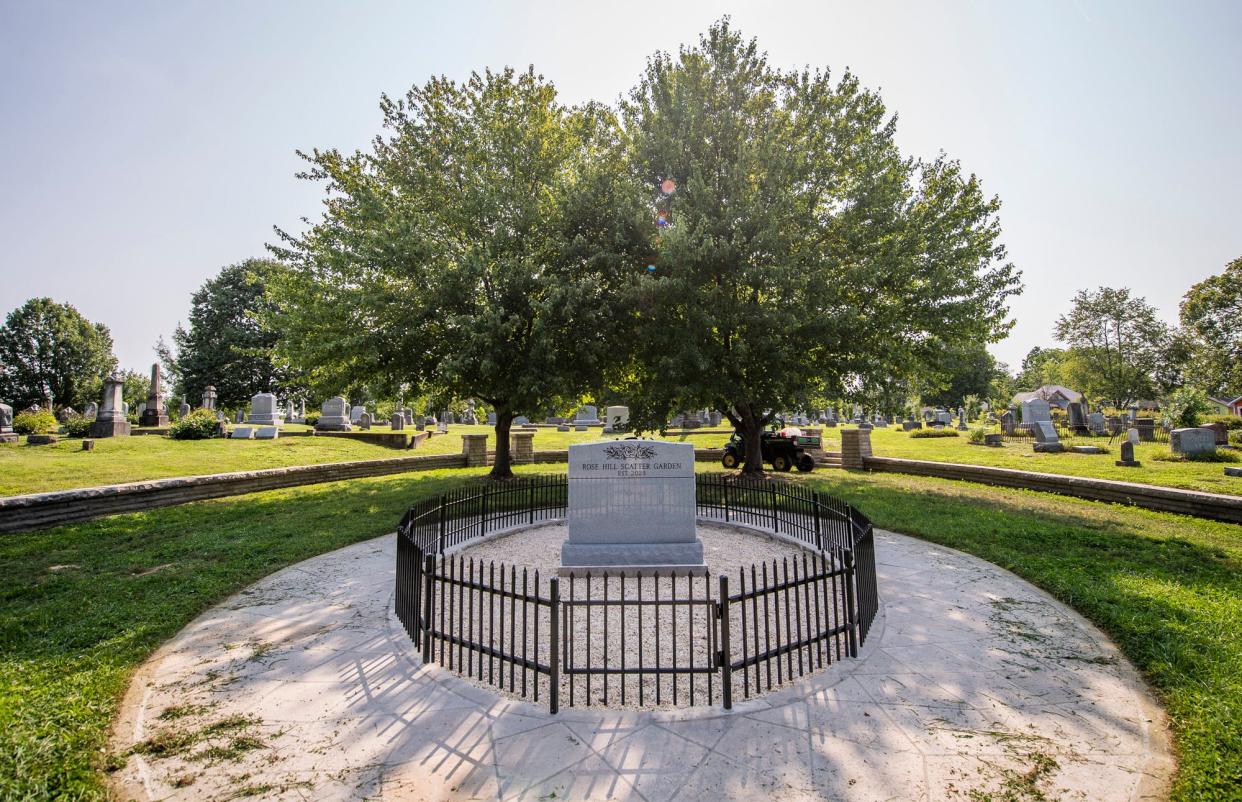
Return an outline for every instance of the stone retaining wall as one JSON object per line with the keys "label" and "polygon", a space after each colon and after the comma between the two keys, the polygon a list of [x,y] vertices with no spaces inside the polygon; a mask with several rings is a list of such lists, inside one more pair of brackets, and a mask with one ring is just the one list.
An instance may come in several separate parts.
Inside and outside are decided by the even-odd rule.
{"label": "stone retaining wall", "polygon": [[1242,497],[1101,479],[1030,472],[1004,468],[869,456],[862,459],[862,467],[869,471],[899,473],[967,481],[991,485],[1049,492],[1092,500],[1124,504],[1144,508],[1242,524]]}
{"label": "stone retaining wall", "polygon": [[465,467],[466,459],[461,453],[333,463],[189,477],[180,477],[37,494],[0,498],[0,533],[39,529],[116,514],[215,498],[303,485],[423,470]]}

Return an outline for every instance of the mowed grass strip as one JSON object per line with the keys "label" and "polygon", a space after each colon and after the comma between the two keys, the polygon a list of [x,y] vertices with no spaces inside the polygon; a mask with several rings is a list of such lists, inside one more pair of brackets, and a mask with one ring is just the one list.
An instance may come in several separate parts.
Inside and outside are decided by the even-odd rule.
{"label": "mowed grass strip", "polygon": [[[1135,458],[1142,463],[1141,467],[1120,467],[1115,464],[1120,457],[1120,437],[1109,444],[1109,438],[1093,438],[1092,443],[1109,449],[1110,453],[1096,455],[1072,453],[1034,453],[1032,442],[1008,442],[1000,448],[969,444],[969,432],[961,432],[959,437],[933,438],[913,438],[898,426],[872,430],[873,453],[877,456],[990,466],[1062,475],[1079,476],[1242,496],[1242,478],[1225,476],[1222,463],[1173,460],[1168,443],[1140,443],[1135,449]],[[1220,453],[1240,453],[1221,448]]]}
{"label": "mowed grass strip", "polygon": [[[437,471],[298,488],[169,508],[0,539],[0,799],[105,799],[106,732],[131,671],[156,648],[204,609],[285,565],[390,531],[409,503],[478,477],[481,471]],[[812,483],[859,506],[881,526],[971,552],[1020,574],[1070,604],[1105,629],[1156,687],[1169,711],[1180,760],[1175,799],[1242,799],[1242,527],[1034,493],[922,478],[823,471],[793,479]],[[532,466],[531,473],[555,466]]]}
{"label": "mowed grass strip", "polygon": [[[343,437],[285,436],[274,441],[222,440],[178,441],[156,435],[96,439],[95,451],[82,452],[80,439],[63,439],[55,445],[0,444],[0,497],[156,479],[326,463],[426,455],[461,454],[463,433],[488,433],[488,449],[495,449],[495,429],[485,426],[453,426],[446,435],[435,434],[410,451]],[[584,432],[559,432],[552,428],[538,429],[533,442],[535,450],[564,450],[570,443],[595,441],[605,437],[597,427]],[[728,439],[728,434],[709,434],[684,437],[670,435],[668,439],[689,442],[700,448],[719,447]],[[289,426],[292,431],[307,431],[307,426]],[[389,432],[385,426],[372,431]]]}

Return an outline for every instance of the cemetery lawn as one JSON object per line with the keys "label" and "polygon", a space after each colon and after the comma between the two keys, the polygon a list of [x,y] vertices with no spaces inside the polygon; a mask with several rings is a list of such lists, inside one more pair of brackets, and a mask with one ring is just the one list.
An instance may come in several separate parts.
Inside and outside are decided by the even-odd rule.
{"label": "cemetery lawn", "polygon": [[1095,455],[1069,453],[1034,453],[1031,443],[1008,443],[999,448],[968,444],[968,432],[961,432],[959,437],[935,438],[912,438],[898,427],[872,430],[872,449],[876,456],[999,467],[1043,473],[1088,477],[1242,496],[1242,478],[1224,476],[1222,463],[1155,460],[1156,455],[1170,455],[1168,444],[1141,443],[1135,447],[1135,458],[1143,464],[1137,468],[1118,467],[1114,464],[1120,457],[1120,440],[1109,447],[1107,438],[1099,438],[1099,445],[1109,448],[1110,453]]}
{"label": "cemetery lawn", "polygon": [[[0,444],[0,497],[164,478],[348,461],[436,454],[461,454],[463,433],[489,433],[489,448],[495,447],[494,430],[486,426],[453,426],[447,435],[434,435],[414,450],[403,450],[347,438],[298,436],[282,437],[274,441],[222,440],[179,441],[155,435],[97,439],[94,452],[81,452],[81,439],[67,438],[52,446],[28,446],[24,444]],[[601,430],[597,428],[584,432],[558,432],[554,429],[539,429],[534,439],[535,450],[563,450],[571,443],[601,439]],[[684,439],[698,447],[720,447],[727,440],[728,434],[693,435]],[[378,427],[375,431],[388,432],[387,427]],[[307,426],[285,428],[305,430]]]}
{"label": "cemetery lawn", "polygon": [[[425,472],[295,488],[184,505],[0,538],[0,799],[105,799],[106,741],[109,725],[132,671],[162,643],[207,608],[282,566],[391,531],[407,505],[481,473],[482,469]],[[1168,710],[1180,763],[1173,797],[1180,800],[1238,799],[1242,781],[1242,550],[1242,530],[1237,526],[1032,492],[909,476],[820,471],[788,477],[851,501],[882,526],[972,553],[1017,573],[1076,608],[1107,632],[1153,685]],[[530,466],[533,474],[556,466]]]}

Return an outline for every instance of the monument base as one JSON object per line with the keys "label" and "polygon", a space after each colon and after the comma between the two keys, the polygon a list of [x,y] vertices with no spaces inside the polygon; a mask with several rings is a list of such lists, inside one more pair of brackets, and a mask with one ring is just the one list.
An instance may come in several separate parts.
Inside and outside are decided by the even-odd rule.
{"label": "monument base", "polygon": [[1061,443],[1036,443],[1033,447],[1034,452],[1039,453],[1059,453],[1065,450]]}
{"label": "monument base", "polygon": [[167,414],[147,410],[142,413],[139,418],[139,426],[144,427],[166,427],[170,425],[170,420]]}
{"label": "monument base", "polygon": [[20,436],[15,433],[2,433],[0,436],[0,443],[14,443],[19,442]]}
{"label": "monument base", "polygon": [[320,431],[352,431],[352,426],[348,418],[341,416],[321,416],[315,425],[315,430]]}
{"label": "monument base", "polygon": [[283,416],[274,414],[260,414],[256,415],[252,414],[247,418],[246,423],[250,425],[261,426],[281,426],[284,422]]}
{"label": "monument base", "polygon": [[702,542],[697,539],[693,542],[673,543],[634,543],[588,544],[567,542],[562,545],[561,566],[558,573],[563,576],[572,573],[578,575],[607,573],[614,574],[624,572],[631,575],[652,575],[693,571],[706,572]]}
{"label": "monument base", "polygon": [[127,420],[102,421],[97,420],[92,425],[90,431],[91,438],[102,438],[120,436],[129,436],[131,433],[131,425]]}

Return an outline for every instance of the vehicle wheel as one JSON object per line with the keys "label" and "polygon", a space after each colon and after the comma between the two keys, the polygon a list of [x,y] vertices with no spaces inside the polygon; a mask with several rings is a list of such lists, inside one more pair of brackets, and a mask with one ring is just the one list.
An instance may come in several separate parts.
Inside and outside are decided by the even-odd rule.
{"label": "vehicle wheel", "polygon": [[814,459],[808,454],[802,454],[799,459],[797,465],[798,470],[803,473],[810,472],[814,469]]}
{"label": "vehicle wheel", "polygon": [[785,472],[790,470],[792,466],[788,457],[784,455],[773,456],[771,463],[774,470],[780,472]]}
{"label": "vehicle wheel", "polygon": [[726,452],[722,458],[722,465],[727,469],[734,469],[738,467],[739,463],[738,456],[732,452]]}

